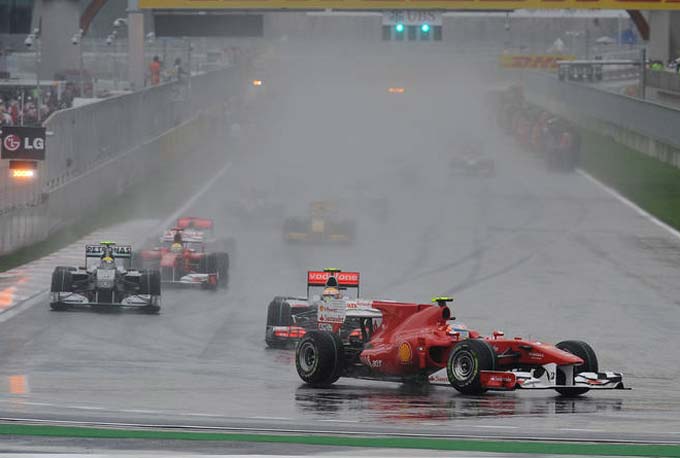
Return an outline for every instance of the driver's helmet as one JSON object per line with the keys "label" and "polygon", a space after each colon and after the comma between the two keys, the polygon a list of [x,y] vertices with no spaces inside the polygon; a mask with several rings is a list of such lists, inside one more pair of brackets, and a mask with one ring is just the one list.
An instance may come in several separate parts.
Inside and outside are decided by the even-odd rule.
{"label": "driver's helmet", "polygon": [[337,299],[342,297],[341,296],[340,292],[337,288],[333,287],[328,287],[323,290],[323,291],[321,296],[322,300],[329,301],[333,299]]}
{"label": "driver's helmet", "polygon": [[106,246],[103,251],[102,255],[100,259],[103,264],[109,264],[114,262],[114,259],[113,250],[110,246]]}
{"label": "driver's helmet", "polygon": [[183,248],[183,247],[182,243],[175,242],[171,244],[170,251],[174,253],[178,253],[182,252]]}

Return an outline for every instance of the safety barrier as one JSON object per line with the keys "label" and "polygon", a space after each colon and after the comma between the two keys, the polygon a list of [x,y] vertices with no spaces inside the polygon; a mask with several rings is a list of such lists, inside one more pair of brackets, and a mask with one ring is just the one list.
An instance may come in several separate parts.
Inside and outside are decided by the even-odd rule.
{"label": "safety barrier", "polygon": [[676,167],[680,167],[680,131],[675,127],[680,119],[680,110],[656,103],[598,89],[594,87],[576,83],[562,82],[547,74],[526,74],[525,79],[525,95],[528,101],[553,113],[558,114],[587,129],[594,130],[609,137],[622,144]]}
{"label": "safety barrier", "polygon": [[578,123],[594,120],[604,122],[610,125],[625,129],[647,138],[680,148],[680,130],[676,128],[680,115],[680,110],[671,107],[602,90],[582,84],[559,81],[551,75],[534,73],[525,75],[526,96],[529,101]]}
{"label": "safety barrier", "polygon": [[[46,161],[38,169],[39,178],[34,182],[8,182],[0,192],[0,255],[45,239],[55,232],[76,221],[121,194],[132,185],[140,182],[147,176],[160,170],[160,164],[177,165],[189,148],[198,151],[215,127],[214,119],[206,114],[221,115],[227,100],[240,92],[240,69],[235,66],[194,76],[189,82],[166,84],[84,106],[54,113],[45,123],[48,132]],[[177,142],[177,131],[187,139]],[[9,174],[3,163],[0,173]]]}

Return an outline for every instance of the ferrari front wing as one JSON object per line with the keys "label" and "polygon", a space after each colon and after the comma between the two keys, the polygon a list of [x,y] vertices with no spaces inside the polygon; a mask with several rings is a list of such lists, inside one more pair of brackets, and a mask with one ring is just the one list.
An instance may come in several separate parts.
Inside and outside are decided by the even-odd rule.
{"label": "ferrari front wing", "polygon": [[179,280],[162,280],[161,284],[166,287],[191,288],[202,288],[213,289],[217,288],[218,282],[218,274],[191,273],[181,277]]}
{"label": "ferrari front wing", "polygon": [[[508,391],[519,389],[532,389],[536,390],[562,388],[586,388],[595,390],[629,389],[624,386],[622,374],[617,372],[584,372],[573,374],[573,384],[556,384],[556,369],[554,364],[530,372],[526,371],[481,371],[480,376],[481,385],[489,390]],[[433,385],[443,385],[450,386],[446,369],[442,369],[429,376],[427,381]],[[566,381],[571,379],[569,372],[573,371],[573,366],[564,366],[559,368],[566,371]]]}

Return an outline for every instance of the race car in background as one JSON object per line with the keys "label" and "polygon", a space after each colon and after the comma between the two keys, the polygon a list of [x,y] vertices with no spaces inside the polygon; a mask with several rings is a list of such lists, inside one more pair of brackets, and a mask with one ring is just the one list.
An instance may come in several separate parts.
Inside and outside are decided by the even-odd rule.
{"label": "race car in background", "polygon": [[311,203],[310,214],[309,218],[289,218],[284,221],[284,239],[289,242],[345,243],[349,243],[353,241],[355,236],[355,222],[351,220],[343,220],[336,218],[333,214],[336,210],[336,206],[334,203],[325,201],[319,201]]}
{"label": "race car in background", "polygon": [[133,308],[150,313],[159,313],[161,292],[160,273],[156,270],[137,270],[129,268],[133,248],[128,245],[118,245],[110,241],[103,241],[96,245],[85,245],[85,267],[58,266],[54,269],[51,280],[50,297],[50,308],[56,311],[85,306]]}
{"label": "race car in background", "polygon": [[[185,287],[195,287],[208,289],[227,288],[229,278],[229,255],[225,252],[206,253],[206,242],[202,233],[191,229],[186,230],[179,226],[165,232],[161,238],[161,245],[157,247],[140,251],[135,258],[135,263],[146,268],[152,267],[160,270],[161,282],[164,286]],[[178,222],[182,222],[181,218]]]}
{"label": "race car in background", "polygon": [[273,192],[252,186],[248,187],[244,187],[238,195],[226,196],[223,200],[224,208],[239,221],[254,224],[273,224],[282,220],[286,214],[284,202],[273,197]]}
{"label": "race car in background", "polygon": [[460,153],[452,157],[449,164],[450,170],[453,175],[463,175],[483,177],[491,177],[495,175],[495,163],[494,159],[481,153],[477,148],[470,146],[465,146]]}
{"label": "race car in background", "polygon": [[[318,315],[320,311],[327,316],[329,308],[334,306],[343,310],[357,312],[368,307],[368,301],[359,299],[360,276],[359,272],[343,272],[339,269],[327,268],[322,271],[307,271],[307,297],[283,296],[276,296],[268,306],[265,339],[267,346],[278,348],[293,347],[308,331],[319,329]],[[356,290],[356,297],[352,298],[346,296],[334,297],[329,301],[321,295],[317,294],[310,297],[313,288],[335,288],[341,293],[351,288]],[[352,332],[359,328],[355,319],[349,311],[339,323],[344,325],[337,329],[342,339],[349,339]]]}
{"label": "race car in background", "polygon": [[433,299],[437,305],[375,300],[370,304],[371,308],[381,312],[381,323],[377,327],[372,316],[360,321],[362,338],[346,342],[335,332],[322,330],[306,332],[297,346],[295,359],[297,372],[302,380],[311,386],[328,386],[343,377],[414,383],[449,385],[466,395],[478,395],[490,390],[541,389],[553,389],[563,396],[578,396],[591,390],[612,389],[624,389],[622,373],[600,372],[595,352],[586,342],[569,340],[553,345],[521,338],[505,339],[503,332],[495,331],[491,337],[484,337],[451,318],[451,312],[447,304],[452,298],[439,297]]}
{"label": "race car in background", "polygon": [[[214,230],[214,222],[212,219],[189,216],[190,217],[178,217],[175,227],[183,231],[184,240],[193,248],[199,251],[215,251],[228,252],[233,259],[235,249],[235,241],[232,237],[220,238],[216,237]],[[166,244],[171,244],[174,238],[174,229],[166,231],[161,241]]]}

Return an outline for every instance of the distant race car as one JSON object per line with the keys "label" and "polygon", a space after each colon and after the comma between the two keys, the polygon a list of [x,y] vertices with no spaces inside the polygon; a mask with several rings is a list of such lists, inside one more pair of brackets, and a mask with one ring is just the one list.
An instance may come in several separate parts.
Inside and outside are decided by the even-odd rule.
{"label": "distant race car", "polygon": [[[436,305],[374,300],[369,307],[381,312],[381,323],[377,325],[374,318],[368,317],[361,321],[361,339],[345,343],[335,331],[307,331],[297,346],[295,360],[298,374],[303,381],[313,386],[328,386],[342,377],[416,383],[450,385],[463,394],[478,395],[490,390],[540,389],[553,389],[565,396],[577,396],[592,390],[613,389],[624,389],[622,373],[600,372],[595,352],[586,342],[569,340],[553,345],[519,338],[505,339],[503,333],[497,331],[490,337],[483,337],[478,333],[451,319],[451,312],[447,305],[451,298],[435,298]],[[319,323],[325,318],[319,313]],[[336,318],[343,314],[338,311]]]}
{"label": "distant race car", "polygon": [[470,147],[461,154],[451,158],[449,166],[452,174],[457,175],[465,175],[485,177],[492,177],[495,173],[495,163],[494,159],[484,155]]}
{"label": "distant race car", "polygon": [[157,247],[140,251],[135,258],[135,264],[146,267],[151,267],[159,269],[161,277],[161,283],[165,286],[188,287],[196,287],[208,289],[227,288],[229,278],[229,254],[221,251],[210,253],[206,252],[208,246],[216,243],[205,231],[212,230],[212,220],[192,218],[179,218],[178,226],[166,231],[161,238],[161,245]]}
{"label": "distant race car", "polygon": [[284,221],[284,237],[287,242],[311,242],[334,243],[348,243],[353,241],[355,236],[355,222],[351,220],[342,220],[334,218],[332,214],[335,209],[335,205],[330,202],[319,201],[311,203],[310,218],[289,218]]}
{"label": "distant race car", "polygon": [[[200,251],[220,251],[229,253],[232,258],[235,250],[235,242],[232,237],[220,238],[216,237],[214,231],[214,223],[212,219],[195,217],[178,217],[175,227],[182,230],[184,239],[191,247]],[[174,236],[174,230],[170,229],[165,232],[161,241],[163,243],[171,243]]]}
{"label": "distant race car", "polygon": [[157,313],[160,309],[160,300],[161,290],[160,273],[156,270],[136,270],[129,268],[132,249],[130,245],[117,245],[113,242],[105,241],[97,245],[86,245],[85,267],[57,266],[53,272],[51,281],[50,306],[53,310],[59,311],[82,306],[101,306],[134,308],[151,313]]}
{"label": "distant race car", "polygon": [[[322,295],[310,296],[310,288],[336,288],[341,292],[349,288],[356,289],[357,297],[351,298],[344,296],[332,298],[332,302],[338,301],[343,303],[342,308],[354,312],[367,306],[368,301],[358,298],[360,276],[358,272],[343,272],[338,269],[328,268],[321,271],[308,271],[307,276],[307,297],[277,296],[272,300],[268,307],[265,340],[269,347],[284,348],[293,346],[309,331],[319,329],[318,315],[320,307],[325,308],[329,307],[328,303]],[[357,330],[359,326],[355,318],[348,312],[339,331],[342,339],[348,340],[353,331]]]}

